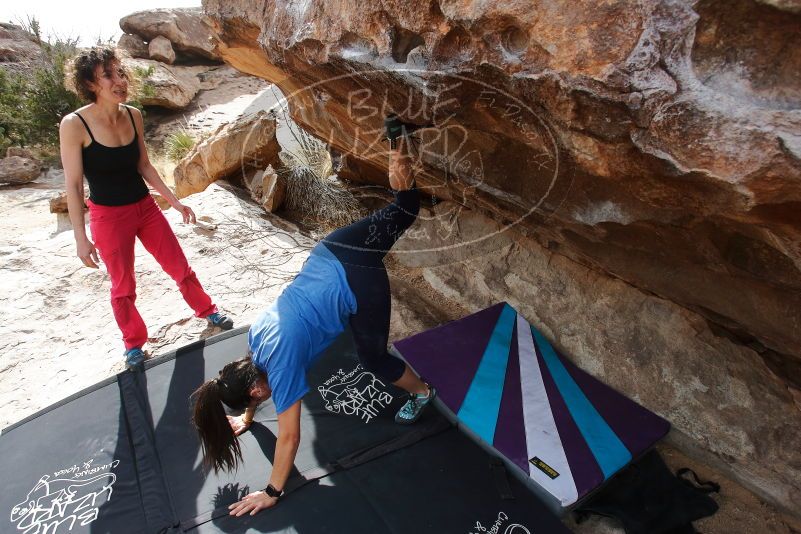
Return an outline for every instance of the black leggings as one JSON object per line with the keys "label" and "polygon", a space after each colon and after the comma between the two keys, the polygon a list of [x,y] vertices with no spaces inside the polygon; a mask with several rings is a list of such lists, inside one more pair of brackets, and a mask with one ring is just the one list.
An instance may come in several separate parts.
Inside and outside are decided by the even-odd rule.
{"label": "black leggings", "polygon": [[405,363],[387,352],[390,322],[391,300],[389,281],[383,259],[398,239],[415,220],[419,211],[420,203],[418,191],[414,189],[396,192],[394,201],[389,205],[354,223],[336,230],[322,240],[325,245],[343,265],[349,285],[355,296],[357,304],[357,312],[350,317],[350,324],[355,341],[358,357],[364,368],[391,382],[398,381],[405,369]]}

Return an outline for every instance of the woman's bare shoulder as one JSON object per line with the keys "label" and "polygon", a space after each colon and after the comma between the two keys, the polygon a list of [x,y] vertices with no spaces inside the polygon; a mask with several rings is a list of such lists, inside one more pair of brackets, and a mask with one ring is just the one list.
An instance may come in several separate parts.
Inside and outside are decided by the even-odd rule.
{"label": "woman's bare shoulder", "polygon": [[90,108],[91,104],[88,104],[77,109],[72,112],[66,114],[62,119],[61,123],[62,125],[67,124],[67,125],[76,124],[80,122],[80,118],[77,116],[79,112],[85,118]]}
{"label": "woman's bare shoulder", "polygon": [[124,104],[122,105],[129,110],[133,115],[135,117],[140,119],[142,118],[142,114],[140,110],[136,107],[130,105]]}
{"label": "woman's bare shoulder", "polygon": [[77,113],[81,113],[81,116],[85,118],[89,106],[87,105],[65,115],[60,122],[59,130],[62,141],[68,140],[78,142],[84,145],[84,138],[87,136],[85,127]]}
{"label": "woman's bare shoulder", "polygon": [[73,134],[78,132],[78,128],[83,126],[80,123],[80,119],[74,111],[65,115],[62,119],[60,123],[60,131],[62,135],[67,134]]}

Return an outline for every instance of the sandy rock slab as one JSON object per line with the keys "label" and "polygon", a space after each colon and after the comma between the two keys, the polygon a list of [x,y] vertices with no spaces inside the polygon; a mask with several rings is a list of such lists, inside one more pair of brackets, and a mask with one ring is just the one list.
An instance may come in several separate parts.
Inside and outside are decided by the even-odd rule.
{"label": "sandy rock slab", "polygon": [[775,375],[757,351],[719,335],[700,315],[575,262],[519,234],[515,225],[500,225],[485,216],[451,202],[441,202],[432,209],[422,208],[418,220],[395,246],[389,257],[422,281],[423,291],[474,312],[501,301],[509,302],[577,365],[671,422],[673,427],[668,440],[707,465],[712,465],[765,499],[789,511],[797,510],[801,499],[801,412],[788,388]]}
{"label": "sandy rock slab", "polygon": [[168,64],[171,64],[175,62],[176,56],[175,52],[170,41],[161,35],[148,42],[148,53],[150,58],[157,61]]}
{"label": "sandy rock slab", "polygon": [[130,70],[137,70],[150,73],[141,80],[146,88],[139,101],[145,106],[157,106],[172,109],[181,109],[187,107],[200,89],[200,82],[197,77],[198,67],[169,66],[155,60],[123,58],[122,61],[125,67]]}
{"label": "sandy rock slab", "polygon": [[[4,311],[0,332],[0,428],[14,422],[123,369],[122,343],[109,303],[110,281],[103,264],[98,271],[83,267],[76,256],[71,228],[49,210],[49,200],[63,189],[63,173],[53,171],[33,187],[0,190],[4,214],[0,221],[0,305]],[[194,270],[211,297],[241,325],[249,324],[299,270],[314,242],[301,235],[281,230],[266,220],[260,207],[216,183],[203,192],[182,200],[198,214],[198,225],[183,224],[175,210],[165,212]],[[136,245],[137,305],[149,328],[149,341],[145,349],[155,356],[217,332],[195,317],[171,280],[140,245]],[[20,221],[25,221],[24,232],[20,232]]]}
{"label": "sandy rock slab", "polygon": [[147,59],[149,58],[149,53],[148,44],[143,41],[139,36],[126,33],[123,33],[117,43],[117,47],[128,53],[131,57]]}
{"label": "sandy rock slab", "polygon": [[39,61],[42,55],[41,49],[35,38],[32,34],[26,32],[19,26],[10,23],[0,22],[0,63],[3,63],[3,67],[16,71],[22,71],[26,70],[26,66]]}
{"label": "sandy rock slab", "polygon": [[422,132],[420,186],[441,199],[454,199],[476,211],[490,212],[496,221],[523,220],[528,233],[559,247],[564,255],[700,314],[727,335],[757,348],[788,387],[801,391],[801,189],[801,34],[797,0],[750,0],[679,2],[669,0],[596,2],[437,2],[422,7],[397,0],[375,3],[310,0],[294,10],[277,1],[206,0],[203,9],[214,22],[220,52],[229,64],[277,84],[288,99],[292,118],[347,157],[340,176],[369,183],[384,183],[387,158],[379,139],[382,116],[391,110],[414,124],[436,126]]}
{"label": "sandy rock slab", "polygon": [[283,206],[286,195],[286,180],[282,177],[273,169],[272,165],[268,165],[266,169],[254,171],[250,176],[246,177],[245,183],[246,187],[250,190],[252,199],[257,202],[267,211],[273,213],[277,211]]}
{"label": "sandy rock slab", "polygon": [[10,156],[0,160],[0,183],[13,184],[24,184],[34,180],[41,174],[40,165],[37,161],[27,158],[19,156]]}
{"label": "sandy rock slab", "polygon": [[259,111],[242,116],[233,122],[222,125],[211,135],[193,148],[177,165],[174,171],[175,191],[179,198],[203,190],[217,179],[228,177],[235,173],[239,174],[251,168],[261,168],[276,161],[280,148],[276,136],[276,121],[268,112]]}
{"label": "sandy rock slab", "polygon": [[205,67],[201,72],[197,67],[183,67],[198,69],[196,76],[200,82],[200,90],[187,108],[182,109],[180,116],[172,114],[169,110],[157,110],[149,115],[146,121],[148,140],[151,146],[163,146],[170,135],[177,132],[187,132],[197,139],[203,138],[214,132],[217,128],[257,109],[268,109],[275,104],[270,84],[260,79],[243,74],[226,65],[222,66]]}
{"label": "sandy rock slab", "polygon": [[32,149],[24,147],[14,146],[10,146],[6,151],[6,157],[16,156],[33,160],[38,161],[35,153]]}
{"label": "sandy rock slab", "polygon": [[211,31],[206,18],[200,8],[177,8],[173,9],[158,9],[136,12],[120,19],[120,26],[124,32],[141,36],[144,40],[149,41],[161,36],[169,40],[176,49],[188,54],[219,61],[220,57],[215,51],[211,41]]}

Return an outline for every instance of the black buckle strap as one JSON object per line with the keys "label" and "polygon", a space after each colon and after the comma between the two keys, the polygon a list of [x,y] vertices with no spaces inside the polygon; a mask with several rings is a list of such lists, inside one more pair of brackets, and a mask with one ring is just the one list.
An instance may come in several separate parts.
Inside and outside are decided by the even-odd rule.
{"label": "black buckle strap", "polygon": [[502,500],[514,500],[515,498],[509,483],[506,467],[502,461],[496,457],[492,457],[490,460],[490,468],[495,486]]}
{"label": "black buckle strap", "polygon": [[[702,481],[692,469],[684,467],[686,468],[681,468],[676,471],[676,475],[682,482],[691,487],[706,494],[713,493],[718,493],[720,490],[720,486],[718,483],[711,481]],[[692,480],[685,476],[688,474],[692,476]]]}

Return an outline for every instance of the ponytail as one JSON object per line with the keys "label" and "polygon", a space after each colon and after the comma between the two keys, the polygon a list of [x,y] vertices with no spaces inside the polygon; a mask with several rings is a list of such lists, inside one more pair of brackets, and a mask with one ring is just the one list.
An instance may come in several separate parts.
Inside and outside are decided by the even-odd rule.
{"label": "ponytail", "polygon": [[236,469],[242,458],[239,442],[228,421],[223,403],[235,410],[245,410],[250,400],[250,388],[260,374],[253,364],[251,358],[247,356],[226,365],[220,372],[220,377],[206,382],[193,392],[191,398],[194,402],[192,422],[198,432],[202,447],[204,466],[215,471]]}

